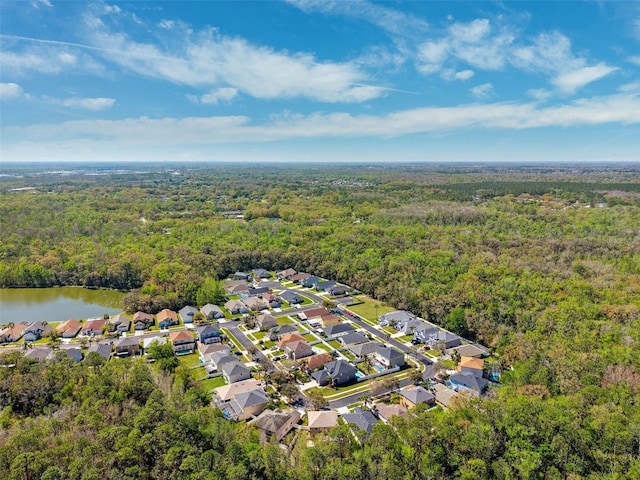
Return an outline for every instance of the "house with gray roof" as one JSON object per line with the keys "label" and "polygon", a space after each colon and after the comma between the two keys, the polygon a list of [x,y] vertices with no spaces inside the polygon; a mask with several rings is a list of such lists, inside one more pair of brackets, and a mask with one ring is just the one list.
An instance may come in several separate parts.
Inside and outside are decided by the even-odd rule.
{"label": "house with gray roof", "polygon": [[234,383],[245,380],[251,378],[251,374],[249,369],[242,363],[236,360],[235,362],[231,362],[223,364],[221,369],[223,377],[228,384]]}
{"label": "house with gray roof", "polygon": [[131,324],[131,318],[121,313],[113,316],[109,319],[109,327],[108,327],[111,332],[116,331],[121,333],[129,331]]}
{"label": "house with gray roof", "polygon": [[391,368],[404,366],[406,362],[405,361],[404,354],[393,348],[388,347],[384,347],[379,349],[372,354],[373,360],[380,365],[385,369],[391,369]]}
{"label": "house with gray roof", "polygon": [[186,306],[179,310],[180,317],[181,317],[184,324],[192,324],[193,322],[193,315],[199,311],[195,308],[191,306]]}
{"label": "house with gray roof", "polygon": [[94,352],[106,359],[108,359],[111,357],[112,349],[112,343],[96,343],[98,344],[93,344],[88,348],[86,357],[91,353]]}
{"label": "house with gray roof", "polygon": [[238,362],[237,357],[223,351],[215,352],[210,355],[210,362],[218,371],[222,371],[223,366],[228,363]]}
{"label": "house with gray roof", "polygon": [[316,276],[310,276],[301,281],[301,285],[308,288],[316,287],[318,283],[319,283],[323,280]]}
{"label": "house with gray roof", "polygon": [[25,342],[33,342],[41,339],[45,335],[52,331],[52,327],[45,323],[38,321],[30,324],[23,332],[23,337]]}
{"label": "house with gray roof", "polygon": [[326,386],[330,384],[331,382],[331,377],[329,373],[326,369],[322,369],[314,372],[310,375],[312,379],[313,379],[317,382],[319,386]]}
{"label": "house with gray roof", "polygon": [[369,338],[361,332],[354,331],[340,337],[339,336],[339,341],[345,346],[364,343],[369,341]]}
{"label": "house with gray roof", "polygon": [[374,426],[378,423],[378,419],[368,410],[363,410],[358,407],[356,407],[352,413],[348,413],[341,415],[345,422],[352,426],[352,427],[356,432],[359,430],[363,432],[363,437],[359,437],[357,438],[367,439],[371,433]]}
{"label": "house with gray roof", "polygon": [[228,300],[224,305],[227,310],[232,314],[245,314],[250,310],[242,301],[236,300]]}
{"label": "house with gray roof", "polygon": [[255,326],[261,330],[266,330],[277,326],[276,318],[268,313],[264,313],[257,316],[255,320]]}
{"label": "house with gray roof", "polygon": [[206,320],[214,320],[224,318],[224,314],[219,306],[211,304],[205,304],[200,310],[205,316]]}
{"label": "house with gray roof", "polygon": [[334,386],[340,386],[355,382],[357,378],[356,374],[357,370],[353,365],[341,359],[325,364],[324,368],[328,373],[331,378],[331,381]]}
{"label": "house with gray roof", "polygon": [[482,394],[488,387],[488,380],[476,376],[471,374],[461,373],[456,373],[449,378],[447,385],[452,389],[459,392],[465,391],[469,391],[477,395]]}
{"label": "house with gray roof", "polygon": [[115,355],[121,357],[132,356],[136,355],[140,353],[140,341],[139,337],[126,337],[120,339],[115,342]]}
{"label": "house with gray roof", "polygon": [[197,338],[201,343],[206,344],[217,343],[221,342],[221,335],[219,327],[216,325],[204,325],[196,328]]}
{"label": "house with gray roof", "polygon": [[351,324],[346,323],[339,324],[324,328],[323,330],[327,338],[336,338],[355,332],[355,330]]}
{"label": "house with gray roof", "polygon": [[331,280],[327,281],[323,281],[319,282],[315,285],[316,290],[321,291],[327,291],[338,284],[334,281],[329,281]]}
{"label": "house with gray roof", "polygon": [[268,409],[262,412],[256,419],[251,421],[261,432],[260,442],[263,446],[268,443],[273,436],[278,443],[297,423],[301,417],[300,413],[297,410],[275,411]]}
{"label": "house with gray roof", "polygon": [[248,297],[243,300],[243,302],[246,306],[249,309],[257,312],[263,310],[267,308],[266,304],[259,298],[257,297]]}
{"label": "house with gray roof", "polygon": [[249,287],[248,292],[249,296],[261,296],[270,292],[270,288],[269,288],[265,286],[260,286],[258,287]]}
{"label": "house with gray roof", "polygon": [[393,324],[404,322],[415,319],[415,315],[407,311],[400,310],[384,314],[379,316],[378,320],[382,323]]}
{"label": "house with gray roof", "polygon": [[299,360],[303,358],[308,357],[314,354],[311,346],[305,341],[296,341],[288,343],[284,346],[284,350],[291,359],[295,360]]}
{"label": "house with gray roof", "polygon": [[431,405],[435,404],[435,395],[427,390],[420,386],[412,386],[412,387],[403,389],[399,391],[400,395],[400,403],[408,409],[412,408],[419,404],[427,404]]}
{"label": "house with gray roof", "polygon": [[241,271],[236,271],[233,276],[235,280],[240,280],[249,281],[251,278],[251,274]]}
{"label": "house with gray roof", "polygon": [[38,347],[29,349],[25,355],[25,358],[29,358],[34,360],[39,361],[51,360],[55,358],[55,353],[53,349],[47,346]]}
{"label": "house with gray roof", "polygon": [[347,349],[357,357],[362,358],[375,352],[384,347],[384,345],[378,342],[371,341],[369,342],[352,345],[348,345]]}
{"label": "house with gray roof", "polygon": [[77,347],[73,347],[69,348],[61,348],[60,351],[63,352],[76,363],[82,361],[83,357],[82,351],[81,348]]}
{"label": "house with gray roof", "polygon": [[270,278],[271,276],[270,272],[265,269],[261,268],[256,269],[252,270],[253,275],[258,278]]}
{"label": "house with gray roof", "polygon": [[269,402],[269,399],[266,394],[262,389],[256,389],[246,392],[238,393],[231,401],[222,405],[221,410],[226,418],[239,421],[246,420],[261,413]]}
{"label": "house with gray roof", "polygon": [[270,340],[274,341],[282,339],[286,335],[293,333],[299,333],[299,331],[294,325],[290,324],[279,326],[272,328],[269,332],[269,336]]}
{"label": "house with gray roof", "polygon": [[303,301],[302,297],[298,294],[290,290],[285,290],[279,295],[281,299],[292,305],[302,303]]}

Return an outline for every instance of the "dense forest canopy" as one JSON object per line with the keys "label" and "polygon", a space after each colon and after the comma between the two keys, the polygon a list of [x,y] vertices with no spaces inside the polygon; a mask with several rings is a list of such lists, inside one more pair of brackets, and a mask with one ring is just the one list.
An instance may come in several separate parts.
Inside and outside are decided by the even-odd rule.
{"label": "dense forest canopy", "polygon": [[[113,478],[382,478],[458,478],[637,478],[640,474],[640,394],[640,166],[475,166],[465,164],[388,166],[184,166],[176,170],[142,164],[122,172],[103,165],[87,173],[65,165],[66,174],[44,173],[41,167],[19,170],[6,167],[0,183],[0,287],[80,285],[128,290],[124,308],[154,311],[194,304],[207,283],[236,271],[259,267],[275,270],[291,267],[344,282],[397,308],[406,309],[491,347],[504,366],[503,387],[491,400],[477,400],[445,414],[422,414],[400,426],[401,436],[384,426],[362,446],[350,443],[344,449],[333,441],[312,450],[294,446],[296,455],[258,449],[247,429],[229,426],[193,393],[185,400],[189,379],[166,378],[141,365],[120,366],[144,377],[149,391],[139,397],[125,388],[124,374],[105,366],[99,378],[87,367],[73,367],[73,380],[55,378],[55,368],[24,363],[18,371],[3,369],[0,397],[4,410],[0,477],[24,478],[22,455],[32,455],[42,464],[41,474],[54,466],[71,478],[95,478],[77,465],[96,455]],[[43,368],[52,378],[42,404],[26,410],[14,390],[17,381],[29,384],[28,372]],[[100,386],[114,399],[98,407],[86,391],[92,382],[108,382]],[[164,424],[183,407],[187,432],[181,437]],[[170,414],[139,427],[136,418],[163,408]],[[83,414],[88,426],[58,420]],[[30,444],[29,431],[39,431],[38,443]],[[71,438],[83,438],[83,447],[72,447]],[[52,460],[64,456],[72,463]]]}

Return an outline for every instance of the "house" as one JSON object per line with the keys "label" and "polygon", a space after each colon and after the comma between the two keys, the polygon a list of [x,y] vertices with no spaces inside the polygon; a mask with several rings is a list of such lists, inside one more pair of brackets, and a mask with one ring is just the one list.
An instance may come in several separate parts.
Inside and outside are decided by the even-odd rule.
{"label": "house", "polygon": [[399,351],[389,347],[384,347],[379,349],[371,355],[374,362],[380,365],[385,369],[391,369],[391,368],[404,366],[406,362],[405,361],[403,353]]}
{"label": "house", "polygon": [[369,341],[369,337],[359,332],[355,331],[339,337],[339,341],[345,346],[364,343]]}
{"label": "house", "polygon": [[53,360],[55,357],[55,353],[53,349],[49,347],[44,346],[38,347],[30,349],[24,354],[25,358],[27,358],[38,361]]}
{"label": "house", "polygon": [[285,290],[280,294],[280,298],[288,303],[292,305],[303,303],[303,301],[302,297],[298,294],[290,290]]}
{"label": "house", "polygon": [[168,339],[166,336],[155,336],[151,337],[145,337],[142,339],[143,345],[143,350],[146,352],[149,347],[153,344],[157,342],[159,345],[163,345],[167,343]]}
{"label": "house", "polygon": [[200,362],[203,364],[211,363],[211,358],[212,354],[217,353],[221,353],[225,355],[230,355],[230,348],[225,344],[220,343],[208,344],[204,344],[200,342],[197,342],[197,346],[198,352],[200,358]]}
{"label": "house", "polygon": [[385,346],[378,342],[368,342],[354,345],[350,345],[346,348],[358,358],[363,358],[379,350]]}
{"label": "house", "polygon": [[266,304],[260,299],[257,297],[249,297],[245,299],[244,299],[242,303],[250,310],[258,312],[267,308]]}
{"label": "house", "polygon": [[428,338],[423,342],[433,348],[439,345],[443,345],[444,349],[448,349],[456,347],[461,345],[461,338],[458,336],[447,331],[437,330],[438,331],[428,336]]}
{"label": "house", "polygon": [[364,432],[364,439],[368,438],[373,429],[374,425],[378,423],[378,421],[372,413],[367,410],[363,410],[358,407],[356,407],[352,413],[348,413],[341,415],[345,422],[352,426],[352,429],[357,432],[359,430]]}
{"label": "house", "polygon": [[28,328],[29,324],[23,323],[16,323],[11,326],[9,326],[0,331],[0,343],[4,343],[15,342],[19,340],[24,335],[24,331]]}
{"label": "house", "polygon": [[446,353],[450,355],[452,354],[454,350],[457,351],[460,356],[464,357],[483,358],[489,355],[487,351],[484,347],[478,345],[470,344],[465,344],[453,348],[448,350]]}
{"label": "house", "polygon": [[260,442],[263,445],[269,442],[274,436],[277,443],[292,429],[294,425],[298,423],[301,417],[300,413],[296,410],[276,411],[268,409],[262,412],[256,419],[249,422],[254,425],[261,431]]}
{"label": "house", "polygon": [[400,395],[400,404],[409,409],[414,407],[419,404],[425,404],[432,405],[436,403],[435,395],[427,390],[420,386],[411,386],[403,389],[399,391]]}
{"label": "house", "polygon": [[330,314],[326,314],[328,315],[323,315],[319,317],[322,324],[324,328],[334,326],[339,324],[343,322],[342,321],[337,315]]}
{"label": "house", "polygon": [[102,334],[106,324],[106,320],[102,319],[88,319],[85,323],[81,330],[81,336],[88,336],[92,337],[93,336]]}
{"label": "house", "polygon": [[263,279],[258,283],[258,287],[264,287],[269,289],[270,291],[274,289],[278,289],[278,290],[282,288],[282,287],[280,283],[281,282],[264,279]]}
{"label": "house", "polygon": [[262,297],[264,301],[268,304],[269,308],[280,308],[282,304],[280,297],[274,294],[270,293],[265,293]]}
{"label": "house", "polygon": [[261,279],[264,278],[269,278],[271,277],[271,273],[265,269],[260,268],[252,270],[253,276]]}
{"label": "house", "polygon": [[331,377],[329,373],[326,369],[320,369],[310,374],[311,378],[317,382],[319,386],[326,386],[330,384],[331,382]]}
{"label": "house", "polygon": [[72,347],[70,348],[61,348],[60,351],[63,352],[76,363],[82,361],[83,357],[81,348],[77,347]]}
{"label": "house", "polygon": [[251,279],[251,274],[245,272],[239,271],[238,271],[234,273],[233,276],[235,280],[239,280],[250,281]]}
{"label": "house", "polygon": [[284,270],[277,273],[277,277],[280,279],[290,279],[295,275],[297,274],[296,270],[292,268],[289,268]]}
{"label": "house", "polygon": [[435,327],[430,326],[425,323],[419,321],[419,325],[415,325],[413,331],[413,335],[414,337],[412,341],[415,343],[428,343],[428,340],[433,337],[437,337],[439,329]]}
{"label": "house", "polygon": [[191,306],[186,306],[181,309],[178,312],[184,324],[192,324],[193,322],[193,315],[199,311],[195,308]]}
{"label": "house", "polygon": [[222,351],[212,353],[209,358],[209,363],[218,371],[222,371],[222,367],[226,364],[231,363],[238,362],[237,356],[229,354],[231,352],[227,352],[220,350]]}
{"label": "house", "polygon": [[257,328],[264,331],[277,326],[276,319],[275,317],[268,313],[264,313],[257,316],[255,320],[255,324]]}
{"label": "house", "polygon": [[116,331],[122,333],[130,331],[131,322],[131,318],[128,316],[121,313],[113,316],[109,319],[109,331]]}
{"label": "house", "polygon": [[345,323],[340,324],[329,327],[324,328],[324,333],[326,337],[331,338],[338,338],[347,334],[355,332],[355,330],[351,324]]}
{"label": "house", "polygon": [[394,325],[395,329],[400,332],[404,335],[410,335],[415,333],[416,329],[420,330],[426,328],[432,328],[436,330],[438,329],[435,327],[430,327],[425,323],[419,320],[413,319],[408,319],[410,320],[395,322]]}
{"label": "house", "polygon": [[295,342],[299,341],[306,342],[306,339],[299,333],[292,333],[285,335],[280,339],[278,343],[278,347],[283,348],[289,343]]}
{"label": "house", "polygon": [[166,329],[173,325],[178,325],[178,317],[176,312],[172,310],[168,309],[164,309],[156,314],[157,319],[159,328]]}
{"label": "house", "polygon": [[33,342],[41,339],[43,335],[45,335],[52,331],[51,325],[38,321],[30,324],[23,332],[23,338],[25,342]]}
{"label": "house", "polygon": [[337,425],[337,412],[333,411],[307,411],[308,428],[311,436],[313,437],[320,433],[326,433]]}
{"label": "house", "polygon": [[230,384],[249,379],[251,378],[251,373],[249,369],[242,363],[236,360],[235,362],[224,363],[221,368],[222,373],[225,380],[228,384]]}
{"label": "house", "polygon": [[204,344],[217,343],[221,342],[221,336],[219,327],[216,325],[204,325],[196,328],[196,332],[198,341]]}
{"label": "house", "polygon": [[150,327],[154,325],[154,318],[152,314],[147,313],[139,311],[134,314],[132,318],[134,326],[134,330],[138,331],[145,330]]}
{"label": "house", "polygon": [[341,359],[325,364],[325,369],[331,378],[331,381],[334,386],[340,386],[355,382],[357,378],[356,374],[357,370],[353,365]]}
{"label": "house", "polygon": [[246,280],[225,280],[224,283],[224,288],[227,292],[231,293],[230,290],[231,289],[237,286],[242,286],[246,289],[249,286]]}
{"label": "house", "polygon": [[245,314],[250,310],[242,301],[236,300],[230,300],[225,303],[224,306],[230,313],[234,315],[239,314]]}
{"label": "house", "polygon": [[476,395],[482,394],[488,388],[488,380],[474,376],[476,375],[461,373],[455,373],[449,379],[448,386],[454,390],[459,392],[464,391],[468,391]]}
{"label": "house", "polygon": [[248,294],[249,289],[249,285],[245,283],[241,283],[243,284],[231,286],[227,288],[227,292],[232,295],[239,295]]}
{"label": "house", "polygon": [[404,322],[415,319],[415,315],[410,312],[401,310],[400,311],[396,311],[385,314],[378,316],[379,323],[385,323],[390,325]]}
{"label": "house", "polygon": [[407,412],[407,408],[401,404],[393,404],[389,405],[385,404],[376,404],[374,412],[383,422],[388,423],[393,415],[404,416]]}
{"label": "house", "polygon": [[465,357],[461,357],[459,363],[457,367],[457,371],[464,374],[469,374],[481,378],[483,377],[484,363],[484,359],[463,356]]}
{"label": "house", "polygon": [[311,275],[307,273],[298,273],[292,276],[291,276],[290,280],[292,281],[300,284],[303,281],[310,277],[311,277]]}
{"label": "house", "polygon": [[437,382],[432,388],[435,393],[436,402],[445,408],[449,408],[455,401],[457,393],[444,385]]}
{"label": "house", "polygon": [[316,276],[309,276],[300,282],[300,283],[303,287],[310,288],[315,288],[322,280],[322,279]]}
{"label": "house", "polygon": [[269,288],[265,286],[262,286],[258,287],[249,287],[248,291],[247,292],[250,297],[261,296],[270,292],[270,288]]}
{"label": "house", "polygon": [[270,401],[266,394],[262,389],[259,389],[237,394],[233,400],[228,403],[222,411],[224,416],[239,421],[246,420],[261,413]]}
{"label": "house", "polygon": [[56,327],[56,332],[63,338],[72,338],[76,336],[80,331],[82,327],[82,323],[77,320],[70,319],[64,322],[63,322]]}
{"label": "house", "polygon": [[112,347],[112,343],[99,343],[95,344],[91,344],[86,353],[85,360],[89,355],[89,354],[94,352],[106,359],[108,359],[111,357]]}
{"label": "house", "polygon": [[318,282],[315,286],[316,290],[321,291],[327,291],[327,292],[332,288],[336,286],[338,284],[334,281],[320,281],[322,282]]}
{"label": "house", "polygon": [[269,332],[269,338],[273,341],[280,340],[287,335],[293,333],[299,333],[299,331],[294,325],[290,324],[279,326],[272,328]]}
{"label": "house", "polygon": [[222,311],[219,306],[211,304],[205,304],[200,310],[205,316],[206,320],[215,320],[220,319],[226,317]]}
{"label": "house", "polygon": [[140,352],[139,338],[133,337],[126,337],[120,339],[115,342],[115,355],[120,357],[133,356],[138,355]]}
{"label": "house", "polygon": [[338,285],[336,284],[325,290],[331,295],[334,296],[338,296],[346,294],[349,290],[349,287],[348,287],[344,285]]}
{"label": "house", "polygon": [[244,381],[218,387],[214,389],[214,402],[218,405],[228,402],[234,399],[236,395],[258,389],[262,389],[262,384],[257,380],[252,378]]}
{"label": "house", "polygon": [[173,345],[173,352],[179,355],[193,353],[195,350],[195,339],[190,331],[184,330],[171,332],[169,335],[170,340]]}
{"label": "house", "polygon": [[308,371],[312,372],[322,367],[327,363],[333,361],[333,357],[329,353],[325,352],[323,353],[319,353],[306,358],[305,363],[306,361],[306,367]]}
{"label": "house", "polygon": [[312,348],[305,340],[290,342],[285,345],[284,350],[291,359],[295,360],[299,360],[303,358],[308,357],[314,354]]}

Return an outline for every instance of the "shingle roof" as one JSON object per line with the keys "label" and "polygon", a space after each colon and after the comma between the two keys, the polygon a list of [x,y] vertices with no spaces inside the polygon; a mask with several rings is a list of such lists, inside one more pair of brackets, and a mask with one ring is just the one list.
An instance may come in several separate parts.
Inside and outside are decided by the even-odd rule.
{"label": "shingle roof", "polygon": [[399,393],[412,403],[415,405],[422,403],[430,403],[435,399],[435,395],[420,386],[416,386],[408,389],[402,389]]}
{"label": "shingle roof", "polygon": [[373,427],[378,421],[375,417],[371,412],[366,410],[364,411],[357,406],[353,413],[349,413],[342,415],[343,419],[348,423],[354,425],[358,428],[367,432],[367,433],[371,433]]}
{"label": "shingle roof", "polygon": [[337,412],[333,411],[307,411],[308,421],[308,428],[334,428],[337,424]]}
{"label": "shingle roof", "polygon": [[359,332],[354,331],[345,335],[341,337],[341,341],[346,345],[365,343],[369,340],[367,336]]}

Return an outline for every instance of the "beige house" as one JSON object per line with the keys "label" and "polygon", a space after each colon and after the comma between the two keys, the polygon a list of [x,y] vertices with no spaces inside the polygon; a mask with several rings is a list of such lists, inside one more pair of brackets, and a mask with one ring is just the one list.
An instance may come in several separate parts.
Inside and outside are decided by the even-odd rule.
{"label": "beige house", "polygon": [[276,411],[268,409],[262,412],[256,419],[250,422],[260,429],[261,433],[260,441],[263,445],[269,442],[273,436],[278,442],[292,429],[294,425],[298,423],[301,417],[300,413],[296,410]]}
{"label": "beige house", "polygon": [[308,423],[308,428],[312,437],[320,433],[326,433],[337,425],[338,421],[338,414],[334,411],[307,411]]}

